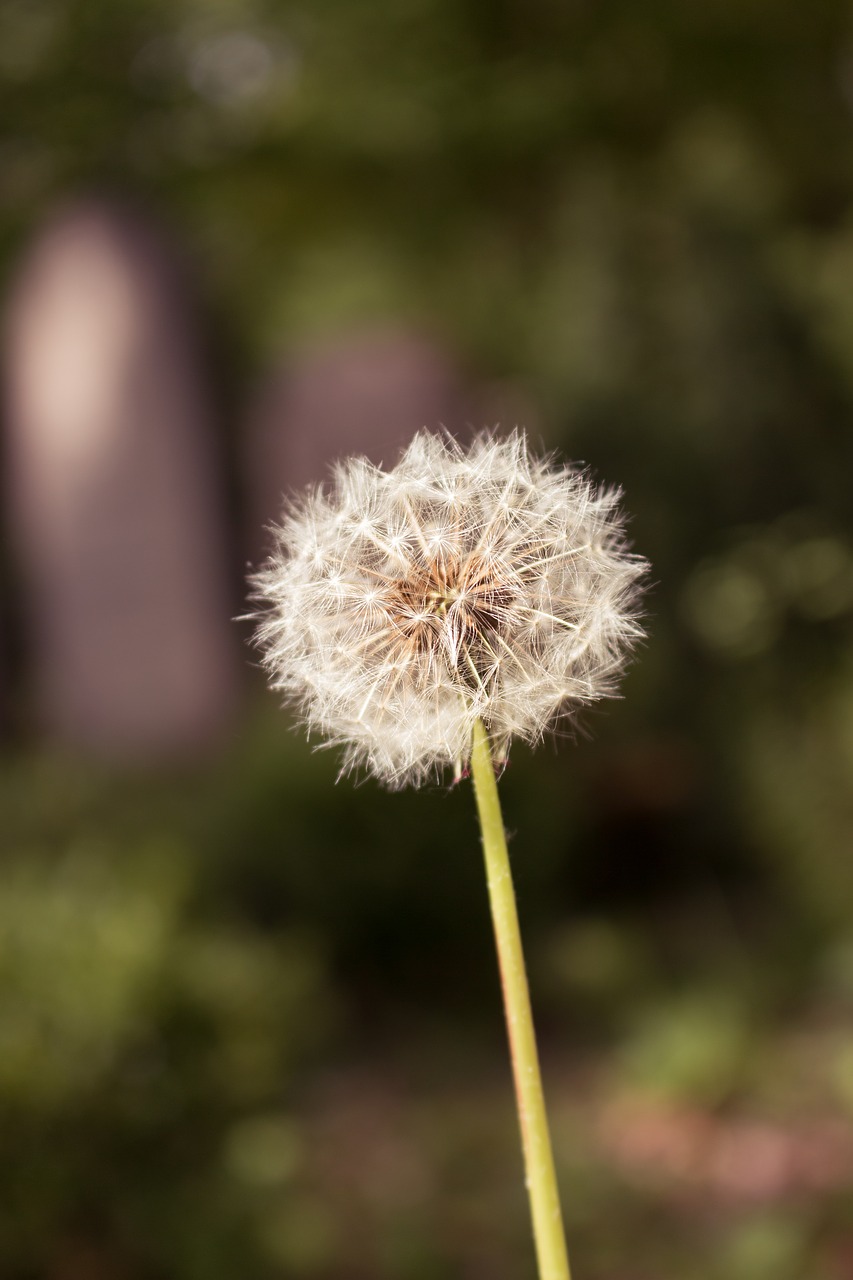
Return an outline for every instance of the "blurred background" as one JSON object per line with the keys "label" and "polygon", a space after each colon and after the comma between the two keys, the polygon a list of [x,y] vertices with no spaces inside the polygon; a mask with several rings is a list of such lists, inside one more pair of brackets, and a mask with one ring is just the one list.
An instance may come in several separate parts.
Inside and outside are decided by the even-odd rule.
{"label": "blurred background", "polygon": [[264,688],[247,642],[245,571],[261,558],[284,491],[324,475],[331,457],[358,450],[386,463],[416,427],[516,425],[624,487],[635,547],[654,562],[648,639],[617,701],[585,716],[577,741],[515,752],[503,788],[575,1269],[586,1280],[848,1280],[853,1271],[853,9],[841,0],[719,0],[711,5],[450,0],[6,0],[0,10],[0,269],[3,381],[0,601],[0,1273],[8,1280],[504,1280],[534,1274],[500,1001],[470,789],[395,794],[337,779],[333,753],[313,753]]}

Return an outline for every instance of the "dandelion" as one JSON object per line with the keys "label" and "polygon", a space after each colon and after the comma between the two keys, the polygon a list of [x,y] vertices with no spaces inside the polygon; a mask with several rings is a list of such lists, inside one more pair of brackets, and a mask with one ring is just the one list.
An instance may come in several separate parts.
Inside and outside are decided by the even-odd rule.
{"label": "dandelion", "polygon": [[525,435],[517,431],[503,438],[484,432],[465,450],[450,438],[421,431],[387,472],[358,457],[338,464],[331,488],[315,487],[292,505],[276,535],[275,551],[253,582],[264,609],[257,637],[272,684],[325,742],[343,747],[343,771],[362,768],[390,787],[421,783],[452,766],[457,778],[470,768],[473,773],[506,1008],[541,1280],[565,1280],[569,1275],[517,918],[493,761],[503,762],[513,739],[534,742],[585,705],[612,694],[630,647],[643,634],[637,616],[639,584],[646,563],[628,551],[616,490],[596,490],[584,472],[530,454]]}
{"label": "dandelion", "polygon": [[523,433],[500,439],[482,434],[466,452],[450,439],[423,432],[415,437],[394,469],[386,472],[357,457],[339,464],[331,491],[312,490],[290,512],[278,532],[276,552],[255,581],[269,607],[258,634],[272,681],[326,743],[344,746],[344,769],[362,766],[392,787],[420,783],[449,765],[459,774],[470,762],[475,722],[482,720],[498,758],[503,759],[513,738],[534,742],[559,719],[612,692],[628,646],[641,634],[634,611],[642,562],[627,552],[615,491],[596,492],[584,474],[531,456]]}

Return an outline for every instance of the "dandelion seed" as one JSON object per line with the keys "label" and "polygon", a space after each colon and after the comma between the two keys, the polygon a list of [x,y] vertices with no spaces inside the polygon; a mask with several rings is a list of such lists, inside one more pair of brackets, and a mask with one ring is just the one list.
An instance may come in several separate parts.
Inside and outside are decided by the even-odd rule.
{"label": "dandelion seed", "polygon": [[474,724],[482,720],[497,756],[504,757],[513,738],[532,742],[583,705],[612,694],[629,648],[642,634],[636,610],[644,561],[628,552],[616,490],[596,490],[582,472],[530,454],[524,433],[478,436],[467,451],[448,438],[421,431],[387,473],[359,457],[340,463],[330,488],[311,490],[293,505],[277,532],[274,554],[253,581],[264,610],[257,637],[272,684],[298,709],[310,729],[344,748],[343,770],[364,767],[391,787],[421,783],[449,766],[460,772],[470,764]]}

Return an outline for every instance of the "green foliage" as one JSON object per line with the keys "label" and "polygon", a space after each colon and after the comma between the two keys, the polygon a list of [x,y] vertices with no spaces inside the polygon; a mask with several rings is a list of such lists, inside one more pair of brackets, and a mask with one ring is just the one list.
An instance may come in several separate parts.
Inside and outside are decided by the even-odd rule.
{"label": "green foliage", "polygon": [[636,1018],[637,1025],[624,1047],[623,1071],[629,1085],[669,1098],[695,1100],[713,1104],[725,1099],[741,1079],[749,1042],[747,1019],[737,993],[731,990],[705,993],[693,989],[688,995],[668,1003],[658,1002]]}
{"label": "green foliage", "polygon": [[194,899],[199,866],[187,835],[157,832],[162,818],[147,822],[148,832],[120,838],[94,794],[76,815],[82,834],[70,842],[58,835],[68,799],[46,791],[41,770],[37,795],[54,813],[30,827],[39,844],[6,850],[0,870],[0,977],[4,1010],[0,1030],[0,1109],[3,1115],[0,1245],[5,1275],[52,1274],[78,1256],[99,1273],[131,1255],[143,1275],[230,1276],[239,1264],[247,1275],[263,1256],[261,1226],[253,1227],[257,1207],[302,1159],[286,1103],[295,1076],[329,1033],[333,1009],[321,950],[304,930],[257,931],[225,909],[205,914]]}
{"label": "green foliage", "polygon": [[5,864],[0,909],[0,976],[5,996],[0,1082],[3,1093],[25,1106],[56,1107],[81,1095],[98,1096],[124,1046],[133,1039],[161,980],[176,910],[175,859],[166,850],[144,851],[145,862],[131,861],[131,877],[120,877],[114,850],[77,846],[50,867],[50,878],[35,859]]}

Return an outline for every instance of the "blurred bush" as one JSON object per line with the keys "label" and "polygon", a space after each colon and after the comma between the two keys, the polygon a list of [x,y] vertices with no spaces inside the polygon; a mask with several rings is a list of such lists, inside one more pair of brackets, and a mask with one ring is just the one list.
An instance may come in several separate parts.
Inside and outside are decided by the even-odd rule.
{"label": "blurred bush", "polygon": [[84,833],[70,840],[40,831],[40,844],[6,850],[0,873],[0,984],[4,993],[0,1035],[0,1110],[3,1116],[0,1247],[5,1274],[122,1275],[127,1257],[145,1274],[220,1275],[251,1274],[253,1255],[263,1256],[255,1217],[271,1186],[287,1181],[300,1157],[288,1104],[294,1078],[327,1037],[333,1010],[322,951],[304,930],[291,929],[264,936],[226,912],[207,919],[193,902],[194,853],[184,836],[155,833],[120,839],[90,812]]}

